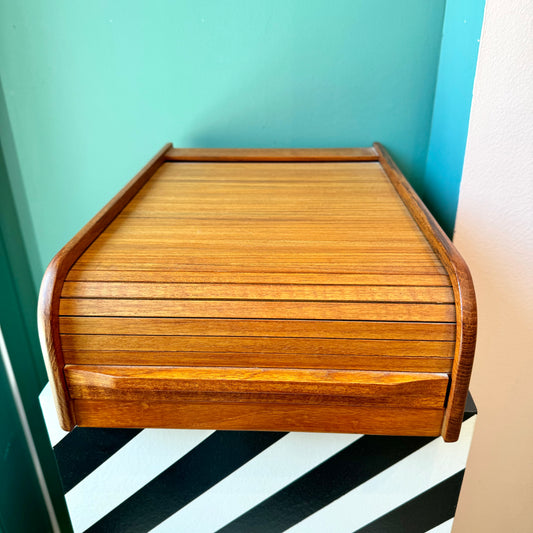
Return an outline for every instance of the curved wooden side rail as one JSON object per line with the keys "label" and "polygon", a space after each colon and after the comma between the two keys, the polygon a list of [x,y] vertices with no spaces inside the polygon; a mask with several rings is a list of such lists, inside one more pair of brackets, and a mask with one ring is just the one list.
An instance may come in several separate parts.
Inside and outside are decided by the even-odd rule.
{"label": "curved wooden side rail", "polygon": [[55,401],[60,423],[63,429],[70,431],[76,424],[71,398],[68,392],[63,369],[64,362],[59,333],[59,326],[58,321],[60,297],[65,277],[72,266],[87,248],[114,219],[166,159],[166,153],[172,148],[172,144],[168,142],[140,171],[107,205],[103,208],[58,252],[49,265],[44,275],[40,290],[38,308],[38,325],[41,348],[44,354],[49,356],[44,358]]}
{"label": "curved wooden side rail", "polygon": [[454,360],[452,370],[450,391],[443,422],[442,435],[445,441],[452,442],[457,440],[460,432],[470,379],[475,348],[477,323],[477,313],[475,293],[471,274],[463,258],[408,182],[381,143],[374,143],[381,164],[404,203],[444,265],[450,277],[454,291],[456,315],[456,340]]}

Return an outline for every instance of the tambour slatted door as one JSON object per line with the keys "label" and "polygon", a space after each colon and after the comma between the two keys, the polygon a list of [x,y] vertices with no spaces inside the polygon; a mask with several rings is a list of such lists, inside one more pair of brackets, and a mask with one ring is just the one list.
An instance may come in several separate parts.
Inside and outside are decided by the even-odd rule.
{"label": "tambour slatted door", "polygon": [[327,150],[177,150],[168,145],[54,258],[43,280],[40,301],[40,327],[62,426],[161,427],[303,431],[330,431],[410,435],[439,435],[454,441],[458,436],[472,363],[476,323],[474,289],[465,263],[379,144],[371,148]]}

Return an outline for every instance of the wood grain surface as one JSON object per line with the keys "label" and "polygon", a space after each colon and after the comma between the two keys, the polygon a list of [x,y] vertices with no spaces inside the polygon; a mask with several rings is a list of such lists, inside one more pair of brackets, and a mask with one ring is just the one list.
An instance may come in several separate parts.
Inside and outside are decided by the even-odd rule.
{"label": "wood grain surface", "polygon": [[220,300],[277,300],[300,301],[338,301],[381,302],[454,303],[452,287],[434,287],[339,285],[263,284],[246,284],[230,283],[224,284],[210,283],[189,284],[185,283],[85,282],[80,283],[65,282],[62,294],[63,298],[112,298],[201,300],[206,298]]}
{"label": "wood grain surface", "polygon": [[[286,272],[244,272],[204,271],[200,270],[192,271],[181,270],[177,271],[168,271],[160,270],[152,271],[136,267],[136,271],[123,269],[109,270],[71,269],[66,277],[67,281],[136,282],[195,283],[273,283],[282,284],[287,278]],[[290,279],[291,284],[359,285],[394,286],[452,286],[448,274],[433,274],[427,275],[414,273],[406,274],[397,272],[385,273],[359,273],[351,274],[336,272],[334,276],[329,273],[303,272],[291,272]]]}
{"label": "wood grain surface", "polygon": [[297,337],[357,339],[436,341],[455,341],[455,323],[448,323],[347,321],[337,320],[297,320],[225,319],[153,318],[62,316],[60,320],[60,332],[64,334],[137,335],[187,335],[267,337]]}
{"label": "wood grain surface", "polygon": [[[143,427],[204,427],[235,429],[346,431],[393,434],[437,434],[447,408],[443,434],[448,441],[457,438],[457,414],[466,393],[463,363],[470,345],[465,332],[474,326],[457,323],[471,315],[462,308],[470,289],[452,244],[445,242],[381,145],[363,149],[285,150],[164,149],[116,202],[104,209],[105,215],[83,231],[78,246],[67,248],[55,270],[53,311],[45,315],[55,340],[50,355],[59,385],[57,396],[69,413],[65,427],[77,424],[122,427],[141,423]],[[345,413],[331,421],[335,407]]]}
{"label": "wood grain surface", "polygon": [[[131,351],[136,353],[144,351],[169,351],[227,353],[237,353],[241,351],[258,354],[271,354],[287,353],[293,355],[302,355],[312,353],[324,355],[381,355],[406,356],[420,354],[433,357],[453,357],[455,343],[447,341],[370,340],[366,339],[339,339],[258,337],[214,336],[175,336],[103,335],[89,334],[91,335],[61,335],[63,350],[118,350]],[[133,361],[136,356],[132,354]]]}
{"label": "wood grain surface", "polygon": [[41,348],[43,352],[48,375],[61,427],[66,430],[71,430],[76,424],[75,416],[65,381],[63,369],[64,363],[59,334],[59,301],[65,278],[69,270],[75,262],[86,249],[116,217],[120,212],[157,170],[165,159],[165,153],[173,146],[169,143],[164,146],[115,197],[94,216],[54,257],[45,272],[41,285],[38,304],[38,325]]}
{"label": "wood grain surface", "polygon": [[262,430],[274,427],[278,431],[334,432],[418,436],[436,436],[440,434],[444,410],[440,408],[433,409],[374,407],[351,405],[319,405],[299,404],[295,402],[282,404],[266,402],[232,403],[218,401],[215,407],[212,402],[172,401],[155,401],[149,402],[117,400],[74,400],[78,425],[83,426],[98,426],[102,427],[220,429]]}
{"label": "wood grain surface", "polygon": [[271,353],[229,352],[202,352],[166,351],[78,350],[64,350],[65,363],[84,365],[104,364],[109,365],[166,365],[170,366],[183,365],[233,367],[288,368],[301,367],[305,368],[369,370],[420,372],[451,372],[453,358],[428,356],[422,353],[415,356],[359,355],[326,355],[314,352],[303,354]]}
{"label": "wood grain surface", "polygon": [[79,298],[61,299],[59,313],[64,316],[74,315],[89,316],[177,317],[249,318],[298,319],[316,319],[410,321],[455,322],[455,309],[453,305],[447,304],[340,302],[311,301],[304,304],[295,301],[221,300],[181,300],[119,299],[105,298],[97,299]]}
{"label": "wood grain surface", "polygon": [[180,393],[218,393],[234,395],[234,401],[238,401],[238,394],[254,394],[268,401],[268,394],[283,394],[287,397],[307,395],[322,397],[363,398],[377,405],[435,408],[444,406],[448,378],[447,374],[425,373],[352,371],[305,369],[218,368],[214,367],[161,367],[149,366],[141,368],[137,366],[86,366],[66,365],[65,374],[72,397],[80,399],[110,399],[123,398],[125,393],[127,398],[148,401],[154,397],[160,400],[179,399]]}
{"label": "wood grain surface", "polygon": [[473,281],[468,267],[456,248],[410,185],[385,149],[381,144],[375,142],[374,147],[379,155],[379,160],[394,187],[446,268],[454,290],[457,323],[456,334],[456,346],[451,381],[451,387],[441,433],[446,441],[456,441],[460,433],[474,358],[477,328],[477,306]]}

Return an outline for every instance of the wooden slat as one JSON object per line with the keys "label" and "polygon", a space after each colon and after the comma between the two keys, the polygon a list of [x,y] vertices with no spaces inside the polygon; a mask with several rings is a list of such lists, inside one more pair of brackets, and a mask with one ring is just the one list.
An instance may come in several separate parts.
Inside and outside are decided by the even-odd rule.
{"label": "wooden slat", "polygon": [[[455,343],[447,341],[416,341],[394,340],[291,338],[263,337],[226,337],[204,336],[154,336],[132,335],[61,335],[64,350],[84,350],[163,351],[172,351],[193,352],[198,351],[218,353],[224,352],[237,353],[307,354],[312,353],[327,355],[368,355],[379,356],[383,355],[404,356],[422,355],[436,357],[452,357]],[[132,361],[136,357],[132,353]]]}
{"label": "wooden slat", "polygon": [[[142,227],[135,228],[135,240],[120,228],[106,233],[99,243],[100,247],[112,240],[119,248],[137,245],[146,245],[161,246],[167,244],[178,245],[200,245],[211,244],[233,246],[282,246],[292,245],[301,247],[317,245],[325,246],[326,250],[359,248],[364,249],[377,242],[379,250],[400,248],[405,247],[411,251],[427,251],[429,245],[422,239],[417,237],[407,230],[401,233],[395,230],[393,224],[388,228],[381,228],[377,230],[368,229],[364,235],[357,235],[353,232],[338,233],[313,231],[314,235],[310,236],[306,230],[298,227],[282,235],[276,235],[277,228],[272,224],[272,229],[267,227],[253,235],[240,229],[220,225],[216,228],[205,228],[205,231],[193,230],[194,223],[176,224],[176,220],[172,219],[173,224],[166,224],[160,231],[153,227]],[[154,221],[148,218],[137,218],[136,221]]]}
{"label": "wooden slat", "polygon": [[176,217],[170,218],[163,224],[156,218],[130,216],[122,212],[108,228],[102,238],[111,237],[118,240],[131,240],[132,231],[140,239],[153,239],[173,237],[177,239],[191,239],[204,238],[212,240],[257,239],[271,239],[275,241],[295,240],[310,241],[332,241],[355,240],[362,242],[388,240],[401,241],[418,241],[425,242],[425,238],[418,232],[412,220],[407,219],[401,222],[389,222],[385,219],[379,221],[379,228],[375,227],[376,220],[361,219],[357,221],[357,228],[339,224],[333,220],[306,220],[282,218],[274,219],[265,217],[254,219],[253,224],[247,224],[245,220],[226,217],[223,222],[205,217],[192,220]]}
{"label": "wooden slat", "polygon": [[356,188],[359,184],[373,186],[387,185],[393,191],[391,184],[379,162],[325,162],[318,164],[311,162],[256,162],[236,161],[221,165],[215,162],[205,162],[201,163],[191,162],[169,162],[162,164],[155,174],[148,187],[163,181],[195,182],[201,185],[206,182],[214,182],[221,185],[228,183],[260,184],[268,186],[279,183],[310,184],[335,184],[342,183]]}
{"label": "wooden slat", "polygon": [[146,317],[182,317],[245,318],[312,319],[339,320],[416,321],[455,322],[455,307],[449,304],[410,304],[309,302],[304,305],[300,302],[266,301],[166,300],[91,299],[61,299],[59,313],[64,316],[123,316]]}
{"label": "wooden slat", "polygon": [[160,199],[148,197],[150,199],[144,200],[139,199],[130,203],[124,210],[125,215],[135,211],[137,216],[141,214],[145,216],[150,213],[171,217],[178,216],[183,217],[187,215],[204,215],[208,212],[210,216],[216,217],[220,214],[226,216],[230,215],[262,217],[269,216],[286,216],[288,212],[297,215],[306,215],[313,220],[316,216],[341,217],[348,223],[352,223],[361,219],[369,219],[379,221],[386,218],[390,220],[405,220],[404,207],[395,203],[369,202],[355,212],[347,199],[335,206],[328,208],[320,198],[307,202],[303,205],[298,199],[287,199],[275,201],[266,201],[260,197],[253,200],[223,203],[218,199],[184,199],[180,201],[174,201],[170,198]]}
{"label": "wooden slat", "polygon": [[[222,200],[212,199],[213,206],[208,205],[199,198],[197,209],[187,208],[175,213],[158,213],[157,217],[150,218],[149,214],[122,212],[108,232],[127,239],[130,226],[140,233],[157,235],[155,226],[159,222],[162,232],[175,230],[178,237],[189,232],[192,239],[195,235],[212,234],[218,227],[222,237],[238,238],[242,235],[260,239],[265,236],[269,228],[280,231],[269,236],[274,239],[289,239],[294,236],[299,239],[307,239],[344,238],[365,240],[367,231],[375,234],[378,242],[392,235],[396,239],[407,238],[424,241],[424,237],[418,232],[414,223],[405,213],[405,209],[399,205],[394,209],[390,209],[380,203],[373,203],[354,210],[354,206],[327,210],[315,208],[314,213],[305,213],[295,208],[290,212],[281,212],[275,217],[272,212],[265,213],[255,204],[253,209],[234,214],[226,210]],[[168,221],[163,225],[159,219],[163,215]],[[167,194],[165,201],[171,202]],[[253,231],[257,225],[257,236]],[[395,224],[398,232],[393,232]],[[277,207],[281,207],[280,203],[276,202]],[[379,236],[382,231],[386,236]],[[234,199],[240,203],[241,199]]]}
{"label": "wooden slat", "polygon": [[154,393],[169,393],[157,395],[159,399],[167,399],[175,393],[239,393],[337,396],[359,398],[368,398],[383,405],[392,402],[397,406],[422,407],[443,407],[448,380],[447,374],[426,373],[349,371],[341,370],[190,367],[147,367],[140,369],[134,366],[87,366],[65,365],[65,374],[71,395],[75,398],[96,399],[100,398],[115,399],[118,391],[136,392],[140,399],[148,401]]}
{"label": "wooden slat", "polygon": [[216,199],[206,199],[175,201],[169,198],[163,199],[148,199],[144,201],[140,199],[132,202],[125,208],[124,213],[128,214],[135,210],[137,215],[152,213],[170,217],[202,214],[204,216],[208,213],[216,218],[219,213],[226,216],[231,215],[262,217],[269,216],[286,216],[288,211],[292,214],[307,215],[313,220],[316,216],[341,217],[348,223],[362,219],[374,219],[378,221],[386,218],[391,219],[405,220],[404,210],[401,205],[394,203],[389,204],[376,201],[363,206],[356,212],[349,210],[349,203],[346,199],[335,207],[328,207],[318,198],[303,205],[299,200],[287,199],[275,201],[264,201],[259,197],[252,201],[245,201],[241,200],[237,203],[229,202],[225,204]]}
{"label": "wooden slat", "polygon": [[444,409],[438,409],[360,407],[356,406],[283,404],[255,403],[246,404],[217,402],[216,410],[211,403],[173,402],[156,401],[152,402],[85,400],[74,400],[74,406],[79,426],[100,427],[149,427],[164,428],[264,430],[274,428],[278,431],[346,432],[372,434],[434,436],[439,435]]}
{"label": "wooden slat", "polygon": [[[250,205],[247,210],[226,209],[219,204],[208,214],[214,219],[218,219],[222,223],[231,220],[240,219],[250,224],[267,219],[283,219],[298,222],[309,220],[315,223],[334,221],[340,224],[346,224],[350,227],[355,228],[360,225],[365,226],[372,222],[376,226],[382,224],[387,229],[391,224],[405,225],[407,219],[400,209],[387,210],[377,203],[360,212],[340,209],[298,209],[289,205],[277,208],[272,207],[258,212],[258,204]],[[183,219],[189,221],[206,219],[206,210],[199,206],[195,208],[170,210],[153,206],[145,207],[139,207],[134,211],[126,208],[123,214],[133,218],[147,218],[171,220]],[[292,209],[290,216],[287,216],[287,209]]]}
{"label": "wooden slat", "polygon": [[440,372],[447,373],[451,371],[453,359],[442,357],[431,357],[420,355],[415,357],[405,356],[359,356],[355,355],[341,356],[314,354],[289,355],[285,354],[237,353],[188,352],[151,351],[141,352],[125,351],[65,350],[64,355],[66,363],[85,365],[103,364],[108,365],[162,365],[177,366],[181,365],[194,366],[249,367],[296,368],[346,369],[361,370],[421,372]]}
{"label": "wooden slat", "polygon": [[[298,163],[287,162],[281,163],[257,162],[235,162],[222,165],[210,162],[198,163],[180,163],[165,163],[158,169],[153,178],[141,191],[141,195],[147,190],[171,183],[185,184],[184,193],[200,191],[207,184],[220,187],[230,185],[242,184],[238,192],[244,194],[264,187],[268,188],[292,184],[288,194],[294,196],[299,187],[307,186],[308,193],[312,195],[315,188],[341,185],[352,190],[361,187],[362,191],[383,188],[393,191],[392,185],[378,162],[366,162],[340,163],[332,162],[319,164],[302,162]],[[383,199],[386,200],[397,198],[392,193]],[[207,196],[210,192],[210,187],[204,190]]]}
{"label": "wooden slat", "polygon": [[[155,177],[136,197],[136,201],[147,200],[168,201],[169,197],[175,196],[176,187],[180,190],[179,201],[191,200],[197,201],[204,197],[209,201],[217,200],[227,203],[261,197],[268,202],[281,193],[286,198],[297,198],[307,194],[311,183],[314,194],[326,194],[334,187],[336,194],[346,194],[351,195],[357,192],[363,208],[366,203],[379,203],[384,206],[393,205],[400,205],[397,198],[392,195],[387,195],[380,201],[379,196],[391,191],[389,182],[381,179],[382,171],[380,167],[378,172],[368,176],[364,181],[350,176],[341,180],[327,179],[320,180],[312,175],[306,176],[306,180],[271,180],[261,176],[256,179],[251,178],[236,180],[226,178],[220,179],[204,179],[200,177],[185,179],[179,177],[169,178],[162,176]],[[275,196],[267,196],[274,191]]]}
{"label": "wooden slat", "polygon": [[[129,270],[138,263],[163,265],[168,264],[211,265],[221,263],[230,266],[237,266],[241,268],[251,266],[259,267],[263,263],[263,268],[270,266],[281,267],[285,265],[295,267],[313,267],[317,265],[328,267],[332,270],[336,268],[340,270],[355,271],[366,266],[378,266],[382,272],[394,271],[389,267],[409,267],[414,268],[418,266],[433,267],[435,273],[440,264],[437,260],[423,252],[411,251],[402,252],[397,250],[372,251],[370,247],[366,249],[338,252],[328,252],[311,249],[303,249],[296,252],[275,250],[265,256],[260,249],[242,247],[235,249],[233,254],[230,249],[210,249],[206,246],[201,254],[196,250],[187,256],[187,246],[182,250],[176,248],[144,249],[100,250],[96,248],[85,253],[79,264],[89,264],[93,261],[102,264],[114,264],[129,265]],[[161,256],[165,253],[166,257]]]}
{"label": "wooden slat", "polygon": [[333,263],[294,266],[277,264],[249,265],[245,267],[237,263],[233,264],[229,263],[195,264],[183,263],[179,260],[162,262],[151,258],[145,259],[139,259],[137,263],[121,263],[118,259],[105,261],[95,260],[87,261],[82,258],[71,268],[75,271],[82,270],[116,272],[135,270],[140,273],[147,272],[170,272],[174,277],[182,272],[188,272],[195,271],[199,275],[205,272],[210,274],[215,271],[222,275],[234,275],[238,278],[243,272],[249,274],[264,275],[265,271],[274,275],[285,275],[286,282],[290,284],[293,275],[305,275],[309,274],[324,275],[337,275],[359,276],[374,275],[391,277],[395,275],[410,276],[444,276],[446,272],[443,266],[406,264],[402,265],[380,264],[348,264],[340,265]]}
{"label": "wooden slat", "polygon": [[332,275],[328,273],[309,273],[298,272],[292,273],[258,272],[188,271],[106,270],[92,270],[86,269],[80,270],[74,268],[68,272],[67,281],[153,282],[178,283],[257,283],[298,284],[358,285],[429,286],[450,286],[450,281],[448,276],[444,274],[393,274],[375,273],[369,274],[357,273],[353,274],[339,273]]}
{"label": "wooden slat", "polygon": [[211,319],[135,318],[99,317],[61,317],[59,326],[61,334],[140,335],[188,335],[233,336],[341,338],[453,341],[455,337],[455,323],[393,322],[387,322],[304,320],[273,320]]}
{"label": "wooden slat", "polygon": [[205,255],[197,254],[185,257],[176,250],[168,250],[166,262],[162,259],[160,254],[139,251],[131,252],[96,254],[88,253],[74,265],[76,269],[88,268],[92,270],[128,270],[175,271],[184,270],[240,272],[259,272],[267,270],[273,272],[306,272],[355,273],[368,274],[372,273],[395,274],[443,274],[443,268],[436,262],[422,254],[378,253],[337,254],[313,253],[294,255],[290,253],[280,253],[272,254],[267,257],[252,251],[235,254],[210,252],[206,250]]}
{"label": "wooden slat", "polygon": [[432,303],[454,303],[453,292],[450,287],[352,286],[342,285],[331,286],[325,285],[233,284],[138,283],[88,282],[78,283],[66,282],[63,287],[62,297],[75,298],[134,298],[157,299],[203,299],[288,300],[347,301],[427,302]]}
{"label": "wooden slat", "polygon": [[157,240],[151,238],[147,240],[142,238],[116,239],[112,238],[100,240],[98,244],[92,247],[88,255],[107,253],[113,254],[147,252],[148,245],[150,254],[156,255],[165,251],[177,253],[183,255],[202,247],[209,247],[209,251],[215,253],[227,253],[233,250],[237,256],[244,252],[256,253],[259,249],[267,253],[284,254],[296,251],[300,254],[330,254],[334,257],[338,255],[355,255],[363,253],[367,255],[395,254],[407,259],[412,256],[428,259],[433,263],[432,257],[426,257],[428,249],[428,244],[420,241],[396,241],[391,238],[390,242],[372,243],[370,238],[363,241],[352,240],[338,241],[303,240],[279,240],[264,238],[238,240],[234,238],[223,240],[218,238],[213,241],[209,239],[185,238],[181,239],[170,234],[165,237],[159,235]]}

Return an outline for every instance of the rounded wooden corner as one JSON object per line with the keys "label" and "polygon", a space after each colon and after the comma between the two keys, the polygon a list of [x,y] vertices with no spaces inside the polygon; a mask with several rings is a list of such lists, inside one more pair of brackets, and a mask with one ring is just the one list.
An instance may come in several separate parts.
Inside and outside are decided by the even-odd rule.
{"label": "rounded wooden corner", "polygon": [[451,386],[443,422],[442,435],[445,441],[453,442],[458,439],[461,428],[471,375],[475,350],[477,326],[477,306],[474,286],[470,271],[463,258],[458,254],[454,262],[455,270],[455,280],[452,280],[456,302],[457,330],[456,347],[451,378]]}
{"label": "rounded wooden corner", "polygon": [[388,177],[443,264],[450,278],[454,294],[456,314],[456,339],[454,359],[452,369],[450,390],[447,400],[441,433],[446,442],[452,442],[458,439],[462,423],[472,369],[475,348],[477,324],[477,312],[475,292],[471,274],[463,258],[404,176],[382,144],[375,142],[373,146]]}
{"label": "rounded wooden corner", "polygon": [[63,281],[61,252],[52,259],[44,274],[40,289],[38,303],[38,328],[40,342],[57,412],[60,425],[65,430],[70,432],[76,424],[72,403],[68,391],[63,370],[64,362],[59,336],[59,326],[58,322],[59,302]]}
{"label": "rounded wooden corner", "polygon": [[72,266],[87,248],[120,212],[124,207],[153,174],[161,164],[167,160],[167,154],[173,147],[171,143],[167,143],[161,149],[111,201],[101,210],[60,250],[52,260],[46,270],[42,280],[39,294],[37,316],[40,343],[61,427],[67,431],[72,430],[76,424],[75,414],[64,376],[64,361],[59,331],[59,307],[61,293],[65,279]]}

